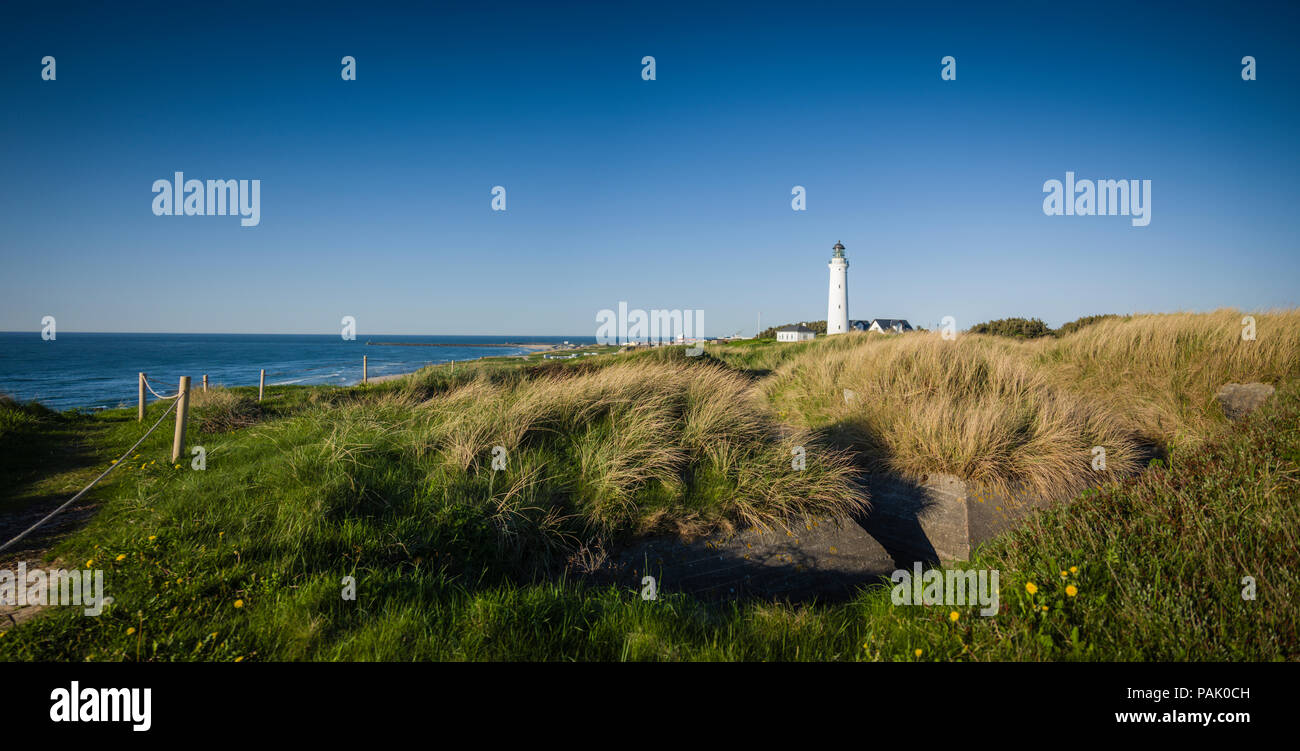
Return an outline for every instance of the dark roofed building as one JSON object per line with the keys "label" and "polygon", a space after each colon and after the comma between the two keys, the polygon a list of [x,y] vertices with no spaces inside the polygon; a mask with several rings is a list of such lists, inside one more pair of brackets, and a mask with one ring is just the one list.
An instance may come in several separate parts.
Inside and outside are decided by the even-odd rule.
{"label": "dark roofed building", "polygon": [[883,333],[893,332],[900,333],[914,329],[906,319],[893,319],[879,318],[873,319],[867,330]]}

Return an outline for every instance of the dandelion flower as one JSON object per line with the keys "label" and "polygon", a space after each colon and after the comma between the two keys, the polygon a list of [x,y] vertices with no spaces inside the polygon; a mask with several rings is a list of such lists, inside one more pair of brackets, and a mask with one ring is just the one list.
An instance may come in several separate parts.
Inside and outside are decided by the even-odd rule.
{"label": "dandelion flower", "polygon": [[234,603],[234,607],[237,608],[241,608],[245,605],[242,599],[237,599]]}
{"label": "dandelion flower", "polygon": [[1035,594],[1038,590],[1037,586],[1032,582],[1028,582],[1025,586],[1026,591],[1031,595]]}
{"label": "dandelion flower", "polygon": [[1078,570],[1078,566],[1072,566],[1068,568],[1071,574],[1077,574]]}
{"label": "dandelion flower", "polygon": [[151,535],[146,538],[150,541],[153,541],[157,539],[157,535]]}
{"label": "dandelion flower", "polygon": [[1064,570],[1062,570],[1061,572],[1060,570],[1060,575],[1063,579],[1068,577],[1068,572]]}
{"label": "dandelion flower", "polygon": [[959,613],[956,611],[951,611],[949,617],[952,622],[955,622],[959,620]]}
{"label": "dandelion flower", "polygon": [[85,568],[89,568],[94,565],[94,561],[95,560],[91,559],[86,561]]}
{"label": "dandelion flower", "polygon": [[239,656],[233,661],[236,662],[240,662],[245,658],[242,656],[243,655]]}
{"label": "dandelion flower", "polygon": [[1077,595],[1078,589],[1073,585],[1068,585],[1065,591],[1068,596],[1073,597]]}
{"label": "dandelion flower", "polygon": [[133,634],[137,631],[135,627],[128,627],[126,633],[128,636]]}
{"label": "dandelion flower", "polygon": [[126,554],[119,554],[115,559],[118,563],[126,558]]}
{"label": "dandelion flower", "polygon": [[914,655],[918,658],[922,656],[923,652],[923,650],[919,648],[918,648],[914,650]]}

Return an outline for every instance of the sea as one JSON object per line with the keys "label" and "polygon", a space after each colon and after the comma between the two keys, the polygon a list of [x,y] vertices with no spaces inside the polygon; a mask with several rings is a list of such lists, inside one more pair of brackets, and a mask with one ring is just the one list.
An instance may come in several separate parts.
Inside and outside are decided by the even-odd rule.
{"label": "sea", "polygon": [[[189,375],[197,389],[205,373],[211,386],[257,386],[261,368],[266,370],[266,385],[309,384],[353,385],[361,381],[363,356],[367,356],[369,377],[413,372],[426,365],[496,356],[522,355],[532,351],[518,344],[593,344],[594,336],[360,336],[348,341],[337,335],[106,333],[57,332],[53,340],[44,340],[39,331],[26,332],[0,332],[0,392],[20,402],[36,401],[54,410],[95,410],[135,405],[137,401],[137,373],[144,372],[153,388],[166,396],[176,391],[180,376]],[[387,346],[380,343],[436,346]]]}

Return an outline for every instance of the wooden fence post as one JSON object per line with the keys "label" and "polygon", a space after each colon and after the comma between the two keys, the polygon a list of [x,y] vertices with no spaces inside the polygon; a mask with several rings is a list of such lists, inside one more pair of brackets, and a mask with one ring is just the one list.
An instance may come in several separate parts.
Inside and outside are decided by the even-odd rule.
{"label": "wooden fence post", "polygon": [[263,398],[265,379],[265,370],[261,369],[260,373],[259,384],[259,394],[258,399],[259,403]]}
{"label": "wooden fence post", "polygon": [[368,356],[363,356],[363,375],[362,384],[365,385],[368,379]]}
{"label": "wooden fence post", "polygon": [[145,412],[146,401],[145,392],[145,374],[141,371],[138,375],[138,392],[139,398],[138,417],[138,421],[143,421]]}
{"label": "wooden fence post", "polygon": [[202,384],[203,390],[205,393],[208,389],[208,377],[206,373],[202,377]]}
{"label": "wooden fence post", "polygon": [[174,465],[183,452],[184,445],[186,421],[188,412],[190,383],[190,376],[181,376],[179,383],[178,404],[176,414],[176,421],[171,459]]}

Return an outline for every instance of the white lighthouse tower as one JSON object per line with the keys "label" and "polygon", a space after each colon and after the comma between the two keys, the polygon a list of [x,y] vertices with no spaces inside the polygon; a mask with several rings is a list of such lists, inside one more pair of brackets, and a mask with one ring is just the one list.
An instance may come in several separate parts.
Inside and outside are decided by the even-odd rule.
{"label": "white lighthouse tower", "polygon": [[830,273],[829,284],[827,324],[827,335],[844,333],[848,331],[847,287],[847,276],[848,262],[844,254],[845,247],[838,241],[833,247],[834,252],[829,264]]}

